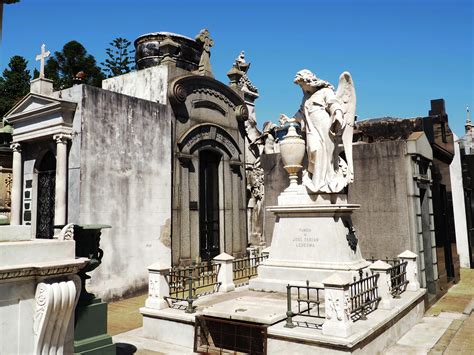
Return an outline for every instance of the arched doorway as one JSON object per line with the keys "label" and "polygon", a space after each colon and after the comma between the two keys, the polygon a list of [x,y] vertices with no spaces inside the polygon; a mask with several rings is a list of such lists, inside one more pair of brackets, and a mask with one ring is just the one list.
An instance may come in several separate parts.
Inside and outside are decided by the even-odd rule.
{"label": "arched doorway", "polygon": [[200,256],[202,260],[209,260],[218,255],[220,250],[219,241],[219,182],[218,169],[222,156],[218,153],[212,150],[203,150],[199,152],[199,210],[200,232]]}
{"label": "arched doorway", "polygon": [[55,200],[55,186],[56,164],[56,159],[54,155],[50,150],[43,157],[37,169],[37,206],[36,229],[36,238],[52,238],[54,234],[54,222]]}

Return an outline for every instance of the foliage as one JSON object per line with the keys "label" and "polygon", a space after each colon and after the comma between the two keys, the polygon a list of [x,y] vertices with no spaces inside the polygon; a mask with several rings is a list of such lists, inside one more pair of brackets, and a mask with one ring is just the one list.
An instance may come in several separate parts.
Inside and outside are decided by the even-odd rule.
{"label": "foliage", "polygon": [[100,69],[97,65],[94,57],[88,53],[82,44],[74,40],[65,44],[63,48],[60,52],[56,51],[52,57],[50,57],[45,66],[45,77],[49,79],[53,80],[55,90],[61,90],[72,86],[74,77],[81,71],[85,73],[85,78],[83,83],[98,87],[100,87],[104,76]]}
{"label": "foliage", "polygon": [[15,104],[19,100],[29,92],[30,84],[30,72],[27,68],[28,63],[25,58],[18,56],[13,56],[10,60],[8,68],[3,71],[3,74],[0,78],[0,117],[3,117]]}
{"label": "foliage", "polygon": [[104,71],[109,78],[120,75],[130,72],[133,68],[134,59],[132,55],[135,50],[129,51],[129,49],[131,42],[124,38],[118,37],[108,44],[112,47],[106,48],[106,53],[108,58],[100,64],[105,67]]}

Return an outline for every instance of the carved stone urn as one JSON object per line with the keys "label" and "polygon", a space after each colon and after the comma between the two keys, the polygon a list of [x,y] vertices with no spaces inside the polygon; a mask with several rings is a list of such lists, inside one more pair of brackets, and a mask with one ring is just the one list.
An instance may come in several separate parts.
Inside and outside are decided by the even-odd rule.
{"label": "carved stone urn", "polygon": [[290,184],[288,189],[293,189],[298,187],[297,179],[297,175],[302,168],[302,164],[305,152],[305,142],[297,132],[294,124],[289,126],[288,131],[284,138],[280,143],[280,151],[285,170],[289,173]]}

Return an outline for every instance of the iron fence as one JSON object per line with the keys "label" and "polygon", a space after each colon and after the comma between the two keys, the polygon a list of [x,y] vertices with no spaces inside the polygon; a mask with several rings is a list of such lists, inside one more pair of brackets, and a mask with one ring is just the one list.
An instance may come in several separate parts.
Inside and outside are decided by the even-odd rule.
{"label": "iron fence", "polygon": [[[306,286],[287,285],[287,318],[285,327],[292,328],[297,326],[317,329],[321,329],[322,323],[313,322],[298,320],[293,320],[293,317],[300,316],[323,319],[325,318],[321,311],[321,307],[320,294],[324,292],[324,288],[309,286],[309,281],[306,281]],[[292,289],[296,290],[297,312],[293,312],[292,307]]]}
{"label": "iron fence", "polygon": [[[169,286],[169,296],[165,298],[170,305],[173,306],[178,302],[183,301],[187,302],[186,312],[190,313],[194,313],[193,303],[197,298],[205,295],[214,293],[218,291],[221,283],[218,280],[218,275],[221,265],[210,262],[204,262],[197,264],[192,264],[191,266],[171,268],[165,276]],[[177,305],[178,308],[185,307]]]}
{"label": "iron fence", "polygon": [[233,280],[236,287],[241,286],[248,284],[251,278],[257,276],[257,268],[264,260],[268,258],[268,254],[263,255],[246,257],[233,260]]}
{"label": "iron fence", "polygon": [[406,291],[408,281],[406,277],[406,273],[407,261],[400,263],[393,266],[389,269],[390,275],[391,285],[390,289],[391,293],[394,298],[400,298],[400,294]]}
{"label": "iron fence", "polygon": [[355,321],[367,319],[366,315],[376,310],[381,299],[378,294],[377,282],[380,274],[374,274],[369,276],[367,272],[365,277],[361,273],[358,281],[355,276],[353,282],[349,284],[350,298],[350,309],[351,319]]}

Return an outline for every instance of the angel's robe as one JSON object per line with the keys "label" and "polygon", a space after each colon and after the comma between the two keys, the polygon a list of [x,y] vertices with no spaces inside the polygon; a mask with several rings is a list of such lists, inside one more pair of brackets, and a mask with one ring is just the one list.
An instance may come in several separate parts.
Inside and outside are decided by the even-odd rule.
{"label": "angel's robe", "polygon": [[[294,117],[302,121],[302,127],[306,134],[306,140],[308,160],[308,172],[312,174],[311,180],[313,186],[307,186],[315,192],[338,192],[344,187],[345,183],[337,173],[339,169],[339,160],[337,148],[339,137],[330,132],[331,125],[333,124],[335,112],[339,110],[343,112],[342,106],[332,89],[326,87],[318,90],[313,93],[304,95],[300,109]],[[339,122],[343,126],[343,122]]]}

